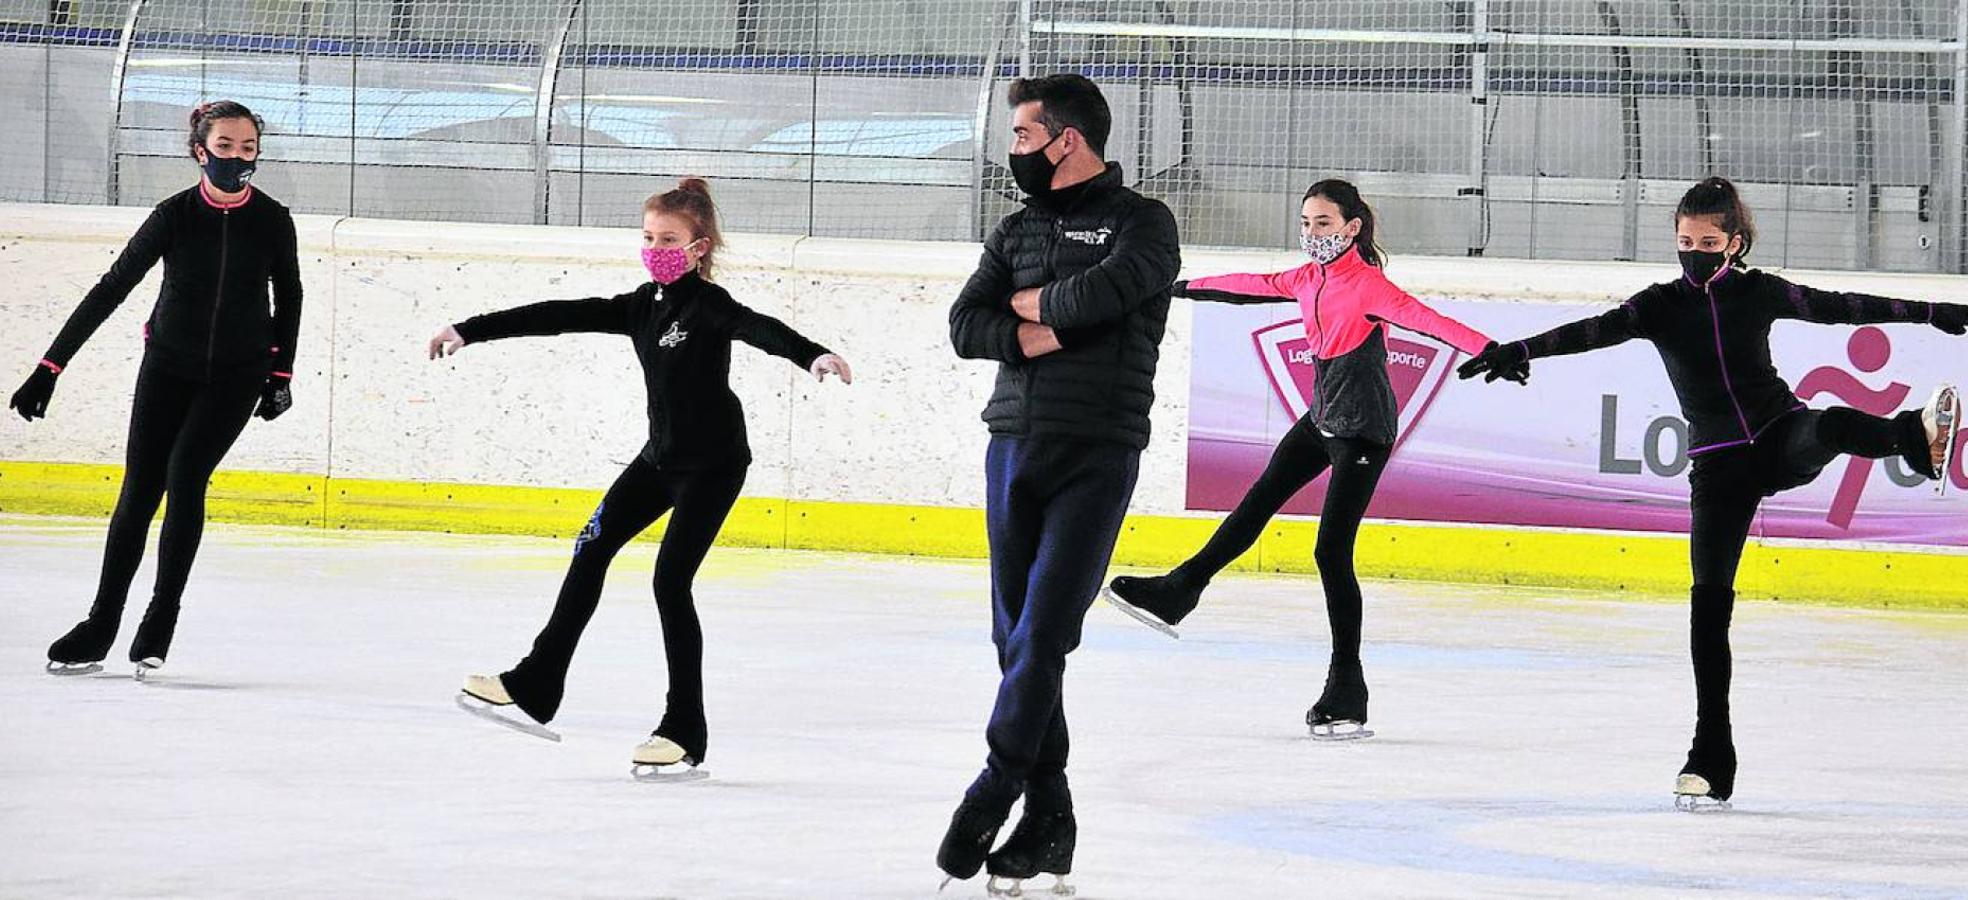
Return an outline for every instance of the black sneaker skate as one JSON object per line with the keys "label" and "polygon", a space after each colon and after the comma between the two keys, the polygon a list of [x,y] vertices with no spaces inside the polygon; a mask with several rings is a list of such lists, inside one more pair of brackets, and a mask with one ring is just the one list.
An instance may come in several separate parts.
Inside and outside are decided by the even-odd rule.
{"label": "black sneaker skate", "polygon": [[1320,698],[1306,714],[1306,722],[1314,740],[1331,741],[1359,740],[1372,737],[1375,733],[1366,727],[1369,694],[1361,667],[1357,663],[1344,667],[1335,663],[1329,667],[1326,683]]}
{"label": "black sneaker skate", "polygon": [[1054,876],[1053,884],[1042,892],[1056,897],[1073,896],[1077,891],[1064,880],[1071,871],[1077,833],[1076,819],[1071,809],[1035,810],[1028,799],[1027,808],[1005,843],[987,857],[986,864],[990,877],[986,892],[993,897],[1020,897],[1029,895],[1021,882],[1045,873]]}
{"label": "black sneaker skate", "polygon": [[937,852],[937,865],[946,874],[942,887],[955,880],[966,880],[976,875],[983,866],[997,835],[1020,792],[1016,787],[1006,784],[993,772],[986,770],[971,786],[955,811]]}
{"label": "black sneaker skate", "polygon": [[1173,638],[1180,637],[1175,627],[1199,604],[1201,588],[1173,574],[1164,576],[1142,578],[1123,576],[1113,579],[1103,594],[1110,604],[1135,619]]}
{"label": "black sneaker skate", "polygon": [[46,672],[56,675],[85,675],[103,671],[101,663],[114,641],[118,623],[115,618],[98,618],[93,616],[75,625],[72,629],[49,646]]}

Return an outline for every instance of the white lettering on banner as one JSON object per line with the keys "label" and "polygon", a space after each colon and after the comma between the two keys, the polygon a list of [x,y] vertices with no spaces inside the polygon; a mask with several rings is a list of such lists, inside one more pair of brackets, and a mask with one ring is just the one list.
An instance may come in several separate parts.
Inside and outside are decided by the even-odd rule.
{"label": "white lettering on banner", "polygon": [[[1388,350],[1386,363],[1390,366],[1398,366],[1423,371],[1427,369],[1429,362],[1428,358],[1420,354],[1408,351]],[[1313,365],[1316,361],[1316,354],[1308,349],[1291,350],[1285,354],[1288,362],[1299,365]]]}
{"label": "white lettering on banner", "polygon": [[1404,366],[1412,369],[1425,370],[1428,364],[1428,360],[1419,354],[1403,351],[1389,350],[1387,356],[1388,366]]}

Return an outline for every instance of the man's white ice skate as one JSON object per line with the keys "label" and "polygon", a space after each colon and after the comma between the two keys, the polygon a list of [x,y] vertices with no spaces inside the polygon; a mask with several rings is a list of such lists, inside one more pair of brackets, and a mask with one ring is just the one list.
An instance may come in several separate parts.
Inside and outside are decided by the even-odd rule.
{"label": "man's white ice skate", "polygon": [[1110,585],[1102,589],[1101,595],[1110,605],[1136,620],[1174,639],[1181,639],[1176,628],[1164,622],[1152,614],[1130,603],[1118,595]]}
{"label": "man's white ice skate", "polygon": [[518,709],[498,676],[471,675],[456,698],[456,704],[462,709],[476,716],[526,734],[556,743],[562,740],[559,734],[526,716],[523,710]]}
{"label": "man's white ice skate", "polygon": [[1308,723],[1311,736],[1314,740],[1332,742],[1355,741],[1373,737],[1375,732],[1365,726],[1363,722],[1347,719],[1337,719],[1333,721]]}
{"label": "man's white ice skate", "polygon": [[45,670],[47,674],[62,677],[68,677],[89,675],[101,672],[104,668],[101,662],[73,663],[62,663],[51,660],[46,663]]}
{"label": "man's white ice skate", "polygon": [[703,780],[709,777],[709,770],[702,769],[680,744],[659,735],[653,735],[633,751],[631,775],[635,780],[645,782],[679,782]]}
{"label": "man's white ice skate", "polygon": [[1962,419],[1962,406],[1959,393],[1953,385],[1943,384],[1936,388],[1922,414],[1922,421],[1930,440],[1930,450],[1940,476],[1936,484],[1936,493],[1944,496],[1954,461],[1954,451]]}
{"label": "man's white ice skate", "polygon": [[1700,775],[1690,774],[1682,774],[1677,777],[1675,792],[1675,809],[1688,812],[1717,811],[1730,809],[1730,802],[1709,797],[1711,786],[1708,780]]}
{"label": "man's white ice skate", "polygon": [[1007,877],[991,876],[986,883],[987,895],[991,898],[1014,898],[1035,897],[1039,898],[1075,896],[1077,892],[1075,887],[1066,881],[1067,876],[1052,874],[1053,884],[1044,888],[1027,888],[1022,880]]}
{"label": "man's white ice skate", "polygon": [[133,680],[140,682],[146,681],[152,673],[161,668],[165,661],[159,657],[146,657],[136,662],[133,674]]}

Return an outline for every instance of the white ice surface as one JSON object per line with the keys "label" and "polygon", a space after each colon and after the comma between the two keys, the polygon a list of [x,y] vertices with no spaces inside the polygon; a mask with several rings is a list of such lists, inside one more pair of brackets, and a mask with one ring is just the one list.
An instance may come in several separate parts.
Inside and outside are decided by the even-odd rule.
{"label": "white ice surface", "polygon": [[[709,781],[645,785],[630,780],[628,754],[660,717],[663,675],[646,543],[626,550],[576,661],[555,746],[462,714],[451,700],[466,673],[499,671],[523,653],[550,606],[568,550],[562,541],[211,527],[169,664],[148,686],[129,681],[123,655],[152,574],[147,563],[107,673],[63,679],[41,673],[45,645],[86,611],[101,554],[101,523],[0,517],[0,897],[931,897],[939,877],[932,854],[953,805],[985,754],[981,731],[995,687],[984,567],[978,563],[717,549],[697,585],[708,637]],[[1301,720],[1321,681],[1328,641],[1315,578],[1224,577],[1175,643],[1098,604],[1067,676],[1080,841],[1075,877],[1084,898],[1621,896],[1968,896],[1968,616],[1834,610],[1746,602],[1736,611],[1736,730],[1742,765],[1733,812],[1693,816],[1672,811],[1670,792],[1692,721],[1683,603],[1608,601],[1554,591],[1369,583],[1365,653],[1377,738],[1344,745],[1311,742]],[[944,896],[983,897],[981,877]]]}

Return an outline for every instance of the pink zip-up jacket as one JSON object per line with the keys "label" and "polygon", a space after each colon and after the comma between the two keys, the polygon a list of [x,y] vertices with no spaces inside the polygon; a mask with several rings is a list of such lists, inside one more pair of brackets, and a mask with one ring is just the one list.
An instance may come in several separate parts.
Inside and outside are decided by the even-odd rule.
{"label": "pink zip-up jacket", "polygon": [[1327,435],[1364,439],[1391,447],[1398,429],[1398,410],[1386,372],[1385,326],[1390,323],[1443,341],[1473,356],[1491,342],[1487,336],[1426,306],[1388,280],[1381,269],[1362,260],[1356,247],[1351,247],[1330,264],[1311,263],[1275,274],[1230,274],[1177,282],[1175,294],[1199,301],[1247,304],[1296,300],[1300,306],[1308,340],[1315,357],[1316,382],[1308,416]]}

